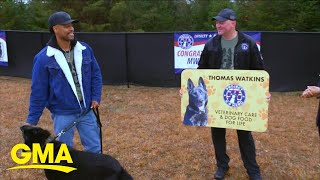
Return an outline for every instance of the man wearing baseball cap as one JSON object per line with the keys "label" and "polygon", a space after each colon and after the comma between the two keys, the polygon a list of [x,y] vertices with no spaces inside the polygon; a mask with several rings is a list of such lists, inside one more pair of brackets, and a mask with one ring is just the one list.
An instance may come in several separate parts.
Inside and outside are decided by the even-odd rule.
{"label": "man wearing baseball cap", "polygon": [[[217,16],[213,16],[212,20],[215,21],[215,26],[217,31],[217,35],[207,41],[201,55],[200,60],[198,65],[198,69],[226,69],[263,70],[264,67],[262,57],[254,40],[249,36],[241,32],[236,29],[236,14],[232,9],[227,8],[220,11]],[[237,130],[239,145],[242,159],[250,179],[255,180],[261,180],[260,169],[256,161],[256,152],[254,140],[250,131]],[[223,179],[229,168],[228,164],[230,160],[226,152],[226,128],[211,128],[212,137],[215,153],[217,165],[217,169],[214,175],[214,179]],[[268,95],[267,99],[271,97]]]}
{"label": "man wearing baseball cap", "polygon": [[49,29],[52,34],[51,38],[47,44],[34,58],[34,62],[32,74],[32,80],[30,100],[29,113],[25,124],[37,125],[45,107],[50,110],[53,122],[55,134],[59,133],[69,125],[73,123],[76,119],[82,118],[74,126],[59,137],[59,141],[62,141],[72,148],[75,127],[77,128],[82,144],[86,150],[95,153],[101,153],[100,138],[99,130],[95,116],[91,108],[98,108],[101,99],[102,79],[100,69],[96,59],[90,46],[83,42],[77,41],[74,36],[74,29],[73,24],[79,21],[72,19],[68,13],[61,11],[52,14],[48,19]]}
{"label": "man wearing baseball cap", "polygon": [[58,25],[64,25],[72,23],[77,23],[78,21],[79,20],[71,19],[71,17],[68,13],[61,11],[55,13],[50,16],[48,21],[49,25],[49,29],[51,33],[54,33],[53,28],[53,26]]}

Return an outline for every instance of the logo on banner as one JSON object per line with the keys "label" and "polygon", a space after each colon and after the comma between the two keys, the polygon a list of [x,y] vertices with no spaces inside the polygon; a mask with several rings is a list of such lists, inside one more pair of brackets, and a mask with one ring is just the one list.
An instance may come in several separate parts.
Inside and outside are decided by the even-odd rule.
{"label": "logo on banner", "polygon": [[223,96],[225,103],[231,107],[238,107],[245,103],[246,95],[244,89],[240,86],[236,84],[232,84],[230,85],[229,85],[224,89]]}
{"label": "logo on banner", "polygon": [[1,40],[0,42],[0,58],[1,60],[3,55],[2,50],[2,45],[3,47]]}
{"label": "logo on banner", "polygon": [[188,49],[192,47],[194,42],[194,41],[193,37],[188,34],[181,34],[183,35],[179,36],[178,41],[178,46],[183,49]]}
{"label": "logo on banner", "polygon": [[250,46],[246,43],[242,43],[241,46],[242,50],[247,51],[249,47]]}

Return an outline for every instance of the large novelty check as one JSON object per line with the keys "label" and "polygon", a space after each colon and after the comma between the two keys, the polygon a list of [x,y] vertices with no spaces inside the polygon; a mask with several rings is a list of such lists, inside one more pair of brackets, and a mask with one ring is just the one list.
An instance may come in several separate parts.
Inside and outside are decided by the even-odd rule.
{"label": "large novelty check", "polygon": [[198,126],[217,127],[253,131],[262,132],[266,131],[268,123],[268,105],[267,96],[269,93],[269,75],[266,71],[260,70],[227,70],[189,69],[183,71],[181,75],[181,91],[182,95],[181,104],[181,115],[182,121],[185,125]]}

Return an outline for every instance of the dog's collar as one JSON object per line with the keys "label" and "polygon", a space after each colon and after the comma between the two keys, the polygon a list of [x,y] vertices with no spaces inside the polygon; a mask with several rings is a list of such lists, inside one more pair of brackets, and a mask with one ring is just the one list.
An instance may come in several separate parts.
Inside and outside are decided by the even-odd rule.
{"label": "dog's collar", "polygon": [[55,140],[56,138],[56,136],[54,136],[50,135],[45,141],[45,144],[49,143]]}
{"label": "dog's collar", "polygon": [[202,114],[206,113],[206,108],[203,110],[199,110],[201,109],[197,110],[195,109],[189,105],[188,108],[189,110],[197,114]]}

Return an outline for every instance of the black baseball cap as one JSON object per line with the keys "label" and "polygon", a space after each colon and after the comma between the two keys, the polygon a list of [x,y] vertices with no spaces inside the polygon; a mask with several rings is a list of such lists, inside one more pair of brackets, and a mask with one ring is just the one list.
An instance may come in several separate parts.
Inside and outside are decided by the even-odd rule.
{"label": "black baseball cap", "polygon": [[212,20],[216,20],[222,22],[226,21],[227,20],[234,20],[232,21],[236,20],[236,13],[232,10],[228,8],[226,8],[222,10],[218,13],[218,15],[213,17]]}
{"label": "black baseball cap", "polygon": [[71,19],[71,17],[68,13],[61,11],[57,12],[56,12],[51,15],[50,16],[48,20],[49,25],[49,29],[52,33],[52,27],[59,24],[64,25],[64,24],[75,23],[79,21],[75,19]]}

